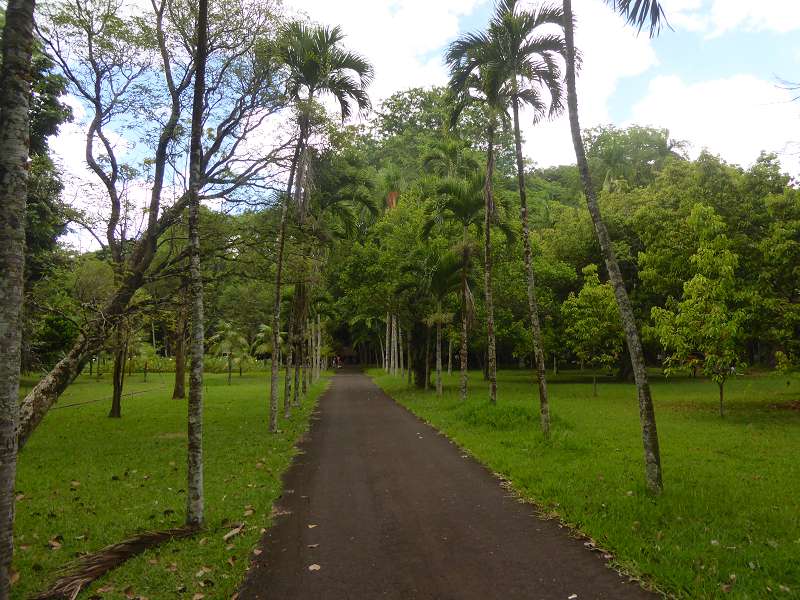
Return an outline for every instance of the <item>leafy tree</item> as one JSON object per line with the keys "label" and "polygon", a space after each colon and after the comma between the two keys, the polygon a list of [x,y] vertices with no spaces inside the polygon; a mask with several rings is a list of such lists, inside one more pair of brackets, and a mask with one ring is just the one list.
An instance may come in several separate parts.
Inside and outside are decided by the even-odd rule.
{"label": "leafy tree", "polygon": [[217,326],[217,331],[209,340],[210,349],[215,355],[226,358],[228,381],[229,386],[231,383],[232,370],[234,362],[241,364],[248,353],[250,345],[244,335],[234,327],[231,323],[222,321]]}
{"label": "leafy tree", "polygon": [[652,309],[655,331],[668,354],[665,363],[668,372],[698,368],[719,386],[719,416],[724,416],[724,385],[730,374],[742,367],[740,342],[743,317],[743,312],[735,307],[736,285],[734,274],[739,259],[730,249],[730,241],[724,233],[725,225],[712,208],[697,204],[688,219],[691,227],[700,235],[700,246],[690,260],[696,274],[685,283],[681,300],[666,309],[658,307]]}
{"label": "leafy tree", "polygon": [[[608,369],[619,361],[624,342],[624,336],[612,287],[607,283],[600,282],[596,265],[589,265],[583,269],[584,283],[578,295],[571,293],[562,306],[562,312],[565,322],[565,334],[567,343],[572,351],[583,363],[598,368]],[[597,396],[596,373],[593,377],[593,395]]]}

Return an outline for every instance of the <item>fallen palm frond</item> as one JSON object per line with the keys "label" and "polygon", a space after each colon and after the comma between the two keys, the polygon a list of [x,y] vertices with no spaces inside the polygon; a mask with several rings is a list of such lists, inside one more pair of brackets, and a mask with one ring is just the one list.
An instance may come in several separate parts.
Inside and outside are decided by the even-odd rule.
{"label": "fallen palm frond", "polygon": [[60,576],[49,589],[31,598],[31,600],[74,600],[81,590],[103,575],[119,566],[129,559],[151,548],[171,540],[189,537],[195,534],[199,529],[195,527],[185,526],[166,530],[145,532],[123,541],[106,547],[94,553],[83,556],[68,564],[61,569]]}

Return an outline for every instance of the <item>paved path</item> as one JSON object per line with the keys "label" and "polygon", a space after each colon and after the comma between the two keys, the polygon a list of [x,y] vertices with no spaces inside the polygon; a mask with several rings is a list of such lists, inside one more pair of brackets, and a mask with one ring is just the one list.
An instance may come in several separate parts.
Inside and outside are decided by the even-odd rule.
{"label": "paved path", "polygon": [[588,550],[554,522],[536,518],[531,507],[515,501],[483,467],[466,457],[456,447],[389,398],[362,373],[339,373],[324,396],[301,454],[287,475],[280,509],[288,511],[262,539],[262,553],[250,571],[239,599],[316,600],[431,599],[443,600],[542,599],[644,599],[653,597],[607,568],[599,555]]}

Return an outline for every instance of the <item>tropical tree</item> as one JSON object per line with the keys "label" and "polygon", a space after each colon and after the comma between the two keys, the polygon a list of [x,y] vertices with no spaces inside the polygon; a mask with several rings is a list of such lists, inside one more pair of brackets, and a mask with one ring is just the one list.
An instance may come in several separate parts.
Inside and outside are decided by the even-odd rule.
{"label": "tropical tree", "polygon": [[217,332],[209,339],[210,347],[215,354],[226,358],[227,364],[227,373],[228,385],[231,384],[232,371],[234,359],[241,362],[248,351],[250,346],[242,333],[232,324],[226,321],[221,321],[217,327]]}
{"label": "tropical tree", "polygon": [[[619,361],[624,342],[624,336],[613,291],[608,283],[601,284],[596,265],[591,264],[583,269],[584,284],[578,295],[571,293],[562,306],[562,313],[565,323],[565,334],[568,346],[583,364],[608,369]],[[593,395],[597,396],[597,376],[593,373]]]}
{"label": "tropical tree", "polygon": [[518,10],[518,0],[502,0],[497,5],[489,30],[490,41],[498,47],[497,53],[508,78],[514,130],[518,190],[520,199],[520,217],[522,225],[523,254],[527,283],[527,291],[540,401],[540,417],[542,432],[549,437],[550,424],[549,407],[540,318],[531,254],[526,187],[519,114],[521,105],[529,107],[533,112],[533,122],[558,115],[563,109],[560,61],[565,53],[563,36],[544,32],[550,26],[563,24],[563,11],[555,6],[544,5],[531,11]]}
{"label": "tropical tree", "polygon": [[[563,0],[567,98],[571,135],[588,208],[621,315],[637,388],[644,454],[646,483],[649,490],[657,495],[663,489],[659,443],[654,409],[640,336],[631,304],[608,231],[601,215],[596,192],[593,186],[580,129],[576,83],[576,51],[574,43],[574,22],[571,0]],[[664,12],[657,0],[605,0],[610,4],[631,23],[641,28],[649,22],[651,35],[658,31]]]}
{"label": "tropical tree", "polygon": [[436,200],[427,210],[422,232],[423,239],[428,238],[436,225],[448,222],[457,223],[463,232],[460,243],[453,251],[461,255],[461,302],[460,366],[461,370],[460,386],[461,400],[465,401],[467,396],[468,330],[470,315],[474,313],[474,302],[469,283],[472,260],[476,245],[470,235],[470,228],[481,230],[483,225],[485,176],[481,171],[476,170],[466,178],[446,178],[438,182]]}
{"label": "tropical tree", "polygon": [[496,341],[492,284],[492,254],[491,229],[495,208],[493,181],[495,168],[495,139],[498,126],[507,120],[507,110],[509,95],[505,74],[497,49],[486,33],[471,33],[459,38],[449,46],[445,57],[450,71],[449,89],[456,99],[456,106],[452,116],[455,123],[463,109],[472,104],[481,104],[486,110],[486,175],[484,189],[484,287],[486,311],[489,399],[491,403],[496,403],[497,376]]}
{"label": "tropical tree", "polygon": [[724,416],[724,385],[728,377],[743,365],[740,355],[741,349],[742,326],[745,318],[744,312],[736,307],[736,289],[735,270],[740,259],[731,249],[731,243],[724,231],[724,223],[711,207],[697,204],[687,219],[692,229],[699,234],[700,242],[697,250],[690,259],[695,275],[685,283],[682,298],[667,308],[653,307],[652,312],[655,331],[663,347],[669,352],[665,364],[668,373],[698,368],[718,385],[720,417]]}
{"label": "tropical tree", "polygon": [[34,0],[12,0],[7,3],[2,43],[2,64],[0,68],[0,600],[6,600],[10,594],[11,563],[13,551],[13,525],[17,455],[18,396],[21,354],[21,311],[23,296],[25,249],[25,221],[28,178],[28,160],[30,147],[29,114],[31,98],[30,75],[33,48]]}
{"label": "tropical tree", "polygon": [[[281,198],[280,221],[276,257],[275,294],[273,313],[273,347],[279,347],[282,278],[288,207],[294,193],[299,202],[303,201],[302,189],[305,185],[306,169],[306,151],[311,130],[311,112],[315,98],[322,95],[331,95],[338,101],[343,122],[351,115],[353,102],[359,111],[367,109],[370,105],[366,89],[373,78],[373,69],[367,60],[355,53],[344,49],[341,45],[344,36],[339,26],[333,28],[312,26],[296,21],[287,26],[280,37],[279,57],[286,69],[288,78],[288,92],[297,113],[298,134],[290,169],[286,192]],[[278,389],[278,363],[273,359],[271,369],[270,402],[270,432],[277,433]]]}
{"label": "tropical tree", "polygon": [[435,303],[435,309],[428,317],[426,321],[428,325],[436,325],[436,335],[435,349],[436,357],[436,395],[442,397],[442,327],[452,320],[453,314],[445,310],[444,304],[447,297],[462,286],[461,278],[464,271],[463,255],[456,253],[448,253],[441,257],[431,273],[430,291]]}

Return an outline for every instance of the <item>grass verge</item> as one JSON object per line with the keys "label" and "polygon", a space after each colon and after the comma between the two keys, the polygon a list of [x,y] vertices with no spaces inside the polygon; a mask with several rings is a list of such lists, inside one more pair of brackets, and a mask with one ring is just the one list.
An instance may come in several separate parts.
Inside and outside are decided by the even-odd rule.
{"label": "grass verge", "polygon": [[654,378],[653,387],[661,445],[665,493],[656,499],[645,492],[636,389],[632,384],[601,382],[598,397],[592,397],[590,377],[565,373],[550,380],[553,439],[545,441],[538,428],[538,393],[529,373],[509,370],[498,375],[498,405],[491,406],[480,373],[470,373],[470,395],[466,403],[459,402],[457,374],[446,378],[443,398],[410,387],[402,380],[375,369],[369,373],[388,394],[460,445],[493,471],[504,475],[522,496],[595,540],[613,554],[618,567],[643,577],[671,595],[684,598],[731,598],[800,597],[800,461],[800,376],[757,375],[737,378],[726,385],[726,418],[717,416],[717,386],[704,380]]}
{"label": "grass verge", "polygon": [[[28,443],[19,460],[14,565],[20,576],[12,591],[15,598],[24,598],[47,587],[60,567],[82,553],[92,552],[144,530],[163,529],[181,525],[185,517],[187,400],[171,400],[171,374],[150,374],[148,384],[137,373],[127,381],[121,419],[108,419],[110,382],[82,376],[69,388]],[[240,584],[262,530],[270,525],[272,504],[281,492],[281,477],[295,454],[295,443],[308,428],[309,418],[328,379],[315,383],[301,408],[287,421],[281,421],[281,432],[274,436],[267,433],[267,374],[247,373],[228,387],[225,374],[206,374],[204,441],[206,530],[193,538],[170,542],[130,560],[81,594],[82,598],[231,598]],[[224,542],[223,536],[240,523],[245,523],[241,533]]]}

